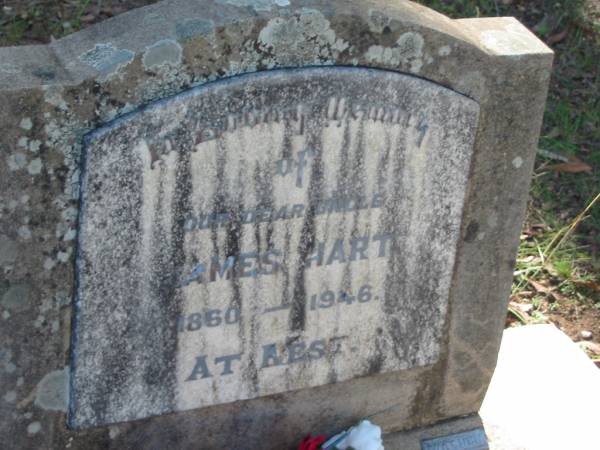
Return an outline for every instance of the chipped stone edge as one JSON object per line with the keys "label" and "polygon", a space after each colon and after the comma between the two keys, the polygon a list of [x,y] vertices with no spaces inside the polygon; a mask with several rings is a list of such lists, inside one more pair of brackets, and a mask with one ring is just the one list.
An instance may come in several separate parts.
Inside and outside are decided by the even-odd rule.
{"label": "chipped stone edge", "polygon": [[[77,85],[89,79],[103,80],[131,62],[137,55],[142,55],[146,69],[159,67],[163,62],[146,64],[149,58],[148,51],[156,50],[161,43],[179,47],[179,61],[186,36],[178,36],[164,26],[175,18],[177,14],[193,13],[194,8],[201,9],[205,1],[190,5],[183,0],[172,2],[164,1],[141,8],[135,9],[45,45],[10,47],[0,48],[0,61],[11,61],[10,64],[0,64],[0,90],[12,91],[51,85]],[[509,55],[512,48],[519,52],[520,43],[533,44],[538,54],[553,52],[547,47],[514,18],[496,18],[452,20],[428,8],[409,2],[391,4],[384,0],[351,3],[332,1],[332,8],[322,8],[321,12],[327,20],[342,13],[365,17],[372,13],[374,6],[385,12],[389,17],[399,21],[408,29],[421,29],[445,35],[453,40],[458,47],[475,49],[488,56]],[[216,6],[223,6],[224,12],[206,20],[205,27],[213,26],[209,32],[234,26],[243,21],[258,22],[308,11],[304,6],[313,2],[298,0],[287,1],[273,0],[270,8],[259,7],[268,0],[256,1],[254,9],[247,7],[253,1],[219,0]],[[125,31],[140,23],[141,31],[130,38]],[[105,61],[94,60],[94,52],[105,54]],[[371,60],[368,66],[379,67],[377,60]],[[164,17],[153,22],[150,17]],[[235,3],[241,3],[239,7],[231,8]],[[24,71],[33,73],[22,77]]]}

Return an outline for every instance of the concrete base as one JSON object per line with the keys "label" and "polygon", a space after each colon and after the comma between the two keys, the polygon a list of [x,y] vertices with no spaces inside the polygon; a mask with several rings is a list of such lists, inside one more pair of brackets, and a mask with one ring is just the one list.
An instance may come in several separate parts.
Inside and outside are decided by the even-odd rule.
{"label": "concrete base", "polygon": [[583,352],[564,334],[552,325],[536,325],[505,330],[503,337],[497,367],[479,415],[456,419],[430,427],[385,436],[385,450],[421,450],[421,440],[470,430],[483,426],[488,437],[490,450],[592,450],[600,448],[597,408],[600,403],[600,372]]}

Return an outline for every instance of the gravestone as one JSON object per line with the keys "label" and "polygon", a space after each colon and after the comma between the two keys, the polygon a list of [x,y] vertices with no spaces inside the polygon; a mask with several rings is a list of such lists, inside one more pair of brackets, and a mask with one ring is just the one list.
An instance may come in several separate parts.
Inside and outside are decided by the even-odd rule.
{"label": "gravestone", "polygon": [[[75,320],[73,420],[75,425],[99,425],[339,382],[362,376],[434,364],[438,358],[479,108],[475,101],[430,82],[400,74],[361,68],[313,68],[262,72],[200,87],[114,122],[89,136],[84,153],[79,240],[77,309]],[[134,368],[122,363],[140,358]]]}
{"label": "gravestone", "polygon": [[[167,1],[133,11],[47,45],[0,49],[0,84],[5,100],[0,107],[2,163],[0,167],[0,293],[2,301],[2,437],[18,448],[290,448],[308,432],[332,434],[373,413],[386,433],[402,431],[477,412],[495,365],[553,53],[513,18],[451,20],[411,2],[219,1]],[[481,440],[478,433],[428,439],[423,445],[436,449],[440,442]]]}

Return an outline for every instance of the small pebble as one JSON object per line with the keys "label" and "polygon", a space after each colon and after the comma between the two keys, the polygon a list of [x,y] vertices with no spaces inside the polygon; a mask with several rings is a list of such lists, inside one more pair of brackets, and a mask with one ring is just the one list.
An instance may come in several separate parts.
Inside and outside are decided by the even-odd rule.
{"label": "small pebble", "polygon": [[593,336],[592,332],[591,332],[587,330],[582,330],[580,333],[581,338],[585,340],[591,340]]}

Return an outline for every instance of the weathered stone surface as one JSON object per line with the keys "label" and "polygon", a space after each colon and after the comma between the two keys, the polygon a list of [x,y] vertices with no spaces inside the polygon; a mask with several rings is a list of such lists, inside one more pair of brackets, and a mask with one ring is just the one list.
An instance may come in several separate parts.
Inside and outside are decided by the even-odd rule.
{"label": "weathered stone surface", "polygon": [[[396,405],[376,418],[387,433],[477,411],[495,365],[514,260],[553,54],[514,19],[502,18],[453,21],[412,3],[379,1],[225,1],[221,2],[172,0],[134,11],[45,46],[0,49],[0,121],[3,131],[0,140],[0,295],[3,300],[0,333],[1,437],[14,448],[288,448],[308,431],[332,433],[375,411]],[[37,401],[36,390],[65,371],[78,344],[71,332],[71,299],[76,290],[74,273],[83,135],[147,104],[216,80],[274,69],[331,66],[358,66],[414,75],[473,99],[480,108],[445,315],[434,363],[354,378],[350,380],[125,423],[77,432],[66,429],[64,407],[57,402]],[[27,296],[13,295],[26,285]],[[23,309],[14,301],[24,298]]]}
{"label": "weathered stone surface", "polygon": [[92,134],[88,140],[82,183],[78,296],[74,351],[74,425],[98,425],[344,381],[352,378],[434,364],[438,361],[479,108],[476,102],[431,82],[395,73],[356,68],[323,68],[278,71],[241,77],[196,89],[134,114]]}

